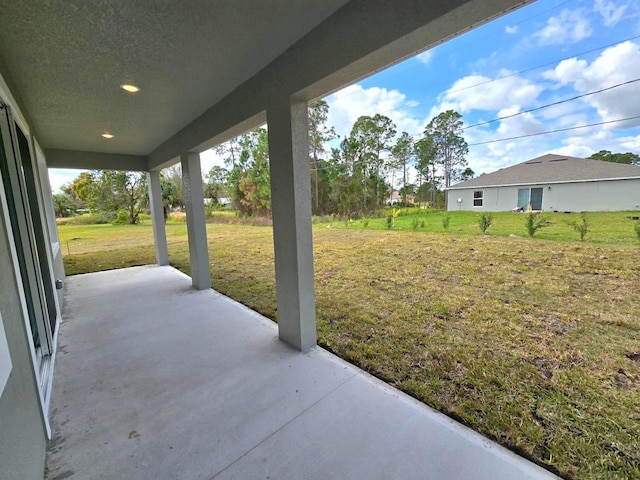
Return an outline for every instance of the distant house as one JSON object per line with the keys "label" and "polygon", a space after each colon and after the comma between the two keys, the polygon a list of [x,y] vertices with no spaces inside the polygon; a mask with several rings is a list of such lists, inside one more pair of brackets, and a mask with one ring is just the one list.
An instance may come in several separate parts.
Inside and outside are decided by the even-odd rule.
{"label": "distant house", "polygon": [[552,154],[548,154],[451,186],[447,191],[447,210],[483,211],[609,211],[640,210],[640,166],[628,165]]}
{"label": "distant house", "polygon": [[[402,195],[398,190],[393,189],[389,189],[387,193],[388,193],[388,197],[387,201],[389,205],[393,205],[403,202]],[[406,196],[406,202],[411,204],[415,203],[415,199],[414,195],[408,194]]]}

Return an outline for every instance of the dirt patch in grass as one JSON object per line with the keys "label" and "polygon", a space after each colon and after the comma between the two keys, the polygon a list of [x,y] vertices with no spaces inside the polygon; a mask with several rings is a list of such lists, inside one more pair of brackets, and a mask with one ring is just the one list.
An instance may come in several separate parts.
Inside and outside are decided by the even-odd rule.
{"label": "dirt patch in grass", "polygon": [[[318,336],[321,345],[435,408],[459,420],[504,445],[569,478],[640,478],[640,350],[640,252],[636,246],[549,241],[528,238],[338,229],[319,224],[314,231]],[[272,318],[277,317],[271,229],[231,225],[208,225],[212,282],[215,289]],[[129,253],[126,241],[105,251],[91,247],[92,264],[119,266],[122,259],[153,254],[152,243],[145,240]],[[168,235],[171,263],[189,272],[185,229],[170,227]],[[78,267],[82,252],[65,257],[65,265]]]}

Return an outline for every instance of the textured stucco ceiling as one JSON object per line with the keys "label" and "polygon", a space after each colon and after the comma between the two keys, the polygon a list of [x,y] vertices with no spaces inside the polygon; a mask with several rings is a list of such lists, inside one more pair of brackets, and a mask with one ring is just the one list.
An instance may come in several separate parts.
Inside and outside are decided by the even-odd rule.
{"label": "textured stucco ceiling", "polygon": [[[0,5],[0,66],[28,114],[43,147],[49,148],[145,155],[243,82],[255,74],[345,3],[347,0],[76,0],[36,0],[22,1],[1,0]],[[124,82],[133,82],[143,89],[136,95],[127,94],[118,87]],[[99,135],[106,130],[112,132],[116,137],[108,142]]]}
{"label": "textured stucco ceiling", "polygon": [[[174,163],[184,152],[205,150],[267,120],[265,112],[284,101],[306,101],[317,98],[533,0],[292,0],[0,0],[0,93],[5,102],[12,94],[46,154],[48,165],[63,168],[126,168],[157,169]],[[119,88],[126,82],[136,83],[143,91],[133,96]],[[105,141],[100,134],[107,131],[116,137]]]}

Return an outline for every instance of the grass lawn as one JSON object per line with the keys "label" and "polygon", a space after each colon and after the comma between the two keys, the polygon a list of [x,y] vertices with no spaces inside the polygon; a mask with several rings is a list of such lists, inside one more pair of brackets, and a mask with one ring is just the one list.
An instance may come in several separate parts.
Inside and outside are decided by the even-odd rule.
{"label": "grass lawn", "polygon": [[[504,445],[571,479],[640,478],[640,247],[627,214],[589,214],[592,225],[584,243],[563,219],[578,215],[550,214],[551,226],[541,229],[533,240],[525,236],[524,215],[496,214],[488,235],[481,236],[473,215],[454,212],[447,232],[442,233],[441,213],[424,215],[425,226],[411,232],[412,215],[396,218],[396,230],[386,231],[386,219],[371,220],[366,230],[356,221],[346,228],[344,222],[320,223],[314,227],[314,240],[319,343],[337,354]],[[234,225],[208,224],[212,287],[271,318],[276,316],[272,237],[271,228]],[[155,262],[151,226],[68,226],[59,227],[67,274],[101,270]],[[177,223],[166,225],[171,264],[189,273],[186,225]]]}
{"label": "grass lawn", "polygon": [[[638,239],[634,231],[634,217],[640,216],[640,211],[631,212],[591,212],[587,214],[588,230],[585,240],[593,243],[638,245]],[[415,231],[440,233],[445,231],[442,222],[447,213],[438,211],[423,211],[414,208],[394,210],[400,214],[395,220],[393,230],[406,231],[413,231],[414,218],[418,224]],[[579,235],[570,224],[581,221],[580,213],[543,213],[548,225],[536,231],[535,238],[546,240],[571,241],[580,239]],[[525,222],[527,214],[521,213],[500,212],[492,214],[493,219],[491,227],[486,231],[490,235],[506,236],[513,235],[528,237]],[[446,231],[450,234],[477,236],[480,232],[478,225],[479,214],[474,212],[450,212],[450,221]],[[363,219],[348,221],[324,221],[336,228],[364,229],[366,223],[368,229],[387,230],[387,218],[372,218],[367,221]],[[316,224],[320,224],[322,219],[316,219]]]}

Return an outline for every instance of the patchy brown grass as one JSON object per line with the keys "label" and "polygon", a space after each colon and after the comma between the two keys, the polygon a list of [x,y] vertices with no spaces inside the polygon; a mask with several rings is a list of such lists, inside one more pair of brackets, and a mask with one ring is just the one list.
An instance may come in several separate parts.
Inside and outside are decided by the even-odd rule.
{"label": "patchy brown grass", "polygon": [[[514,450],[569,478],[640,478],[640,301],[640,249],[631,245],[596,245],[578,241],[562,242],[520,238],[383,231],[336,229],[318,226],[314,233],[319,344],[366,370]],[[213,288],[272,318],[276,317],[272,237],[270,228],[215,224],[208,227]],[[76,239],[71,255],[64,256],[70,273],[126,266],[130,257],[153,263],[152,239],[108,238],[108,229],[99,232],[110,247],[100,247],[98,241],[85,241],[86,255]],[[184,225],[167,225],[171,263],[188,273],[188,253]]]}

